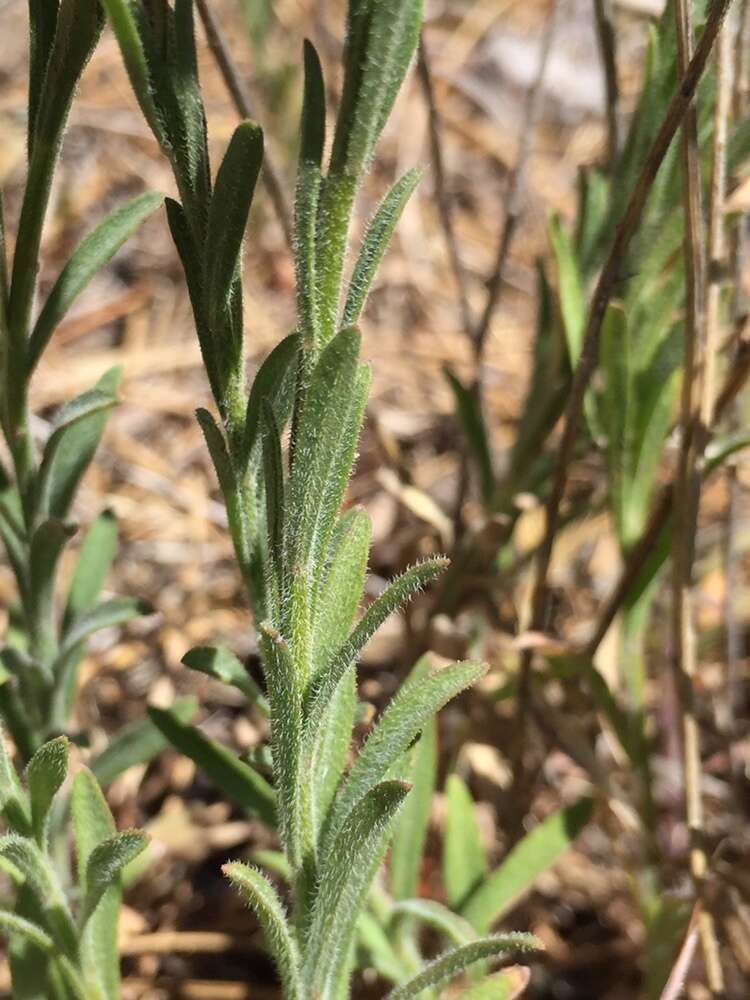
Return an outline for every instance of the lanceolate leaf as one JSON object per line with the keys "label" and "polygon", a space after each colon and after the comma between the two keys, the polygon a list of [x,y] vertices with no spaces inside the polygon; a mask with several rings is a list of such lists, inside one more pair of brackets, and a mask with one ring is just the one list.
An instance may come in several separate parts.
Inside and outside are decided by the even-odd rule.
{"label": "lanceolate leaf", "polygon": [[136,198],[110,215],[81,243],[65,266],[44,304],[29,341],[26,366],[31,374],[53,333],[77,297],[99,270],[109,261],[128,238],[137,230],[144,220],[163,203],[163,195],[148,193]]}
{"label": "lanceolate leaf", "polygon": [[[437,773],[438,754],[437,743],[437,724],[434,718],[427,721],[415,746],[411,749],[407,776],[413,788],[396,820],[390,856],[390,891],[396,900],[404,900],[417,895]],[[414,667],[410,675],[410,680],[424,677],[429,674],[433,662],[428,655],[421,658]]]}
{"label": "lanceolate leaf", "polygon": [[320,168],[325,144],[326,120],[326,105],[325,86],[321,62],[314,46],[307,38],[304,43],[304,76],[305,82],[302,115],[300,159],[303,163],[311,163]]}
{"label": "lanceolate leaf", "polygon": [[76,618],[93,607],[98,599],[106,577],[115,555],[117,545],[118,529],[116,518],[112,512],[106,510],[93,523],[86,533],[79,554],[68,597],[64,623],[66,627]]}
{"label": "lanceolate leaf", "polygon": [[64,635],[58,659],[58,663],[80,642],[99,630],[124,624],[138,616],[151,613],[151,607],[145,602],[129,598],[113,598],[97,605],[74,620]]}
{"label": "lanceolate leaf", "polygon": [[[92,772],[101,786],[106,788],[113,783],[118,776],[132,767],[149,763],[171,745],[166,738],[150,719],[144,719],[118,731],[107,748],[91,761],[90,767]],[[192,697],[177,699],[171,707],[171,711],[180,723],[189,724],[198,711],[198,701]]]}
{"label": "lanceolate leaf", "polygon": [[443,879],[449,903],[454,909],[459,909],[473,890],[480,884],[487,874],[488,865],[477,820],[474,803],[468,788],[458,775],[449,775],[446,785],[446,801],[447,809],[443,847]]}
{"label": "lanceolate leaf", "polygon": [[447,559],[439,557],[415,565],[395,579],[377,599],[370,604],[349,638],[333,657],[329,668],[317,678],[310,691],[305,711],[305,729],[308,736],[314,733],[328,702],[342,678],[369,640],[383,623],[411,597],[439,575],[449,563]]}
{"label": "lanceolate leaf", "polygon": [[96,846],[89,857],[86,869],[86,893],[84,903],[84,920],[88,919],[94,912],[106,891],[111,885],[116,884],[122,870],[144,850],[148,842],[147,836],[139,831],[126,831],[114,835]]}
{"label": "lanceolate leaf", "polygon": [[183,657],[182,663],[189,668],[214,678],[241,691],[251,703],[256,705],[264,715],[268,715],[269,709],[267,700],[240,660],[226,647],[199,646],[192,649]]}
{"label": "lanceolate leaf", "polygon": [[407,915],[415,918],[424,924],[439,932],[453,943],[459,945],[467,943],[476,939],[477,935],[471,924],[454,912],[436,901],[427,899],[407,899],[396,903],[393,908],[394,915]]}
{"label": "lanceolate leaf", "polygon": [[592,809],[592,800],[582,799],[573,805],[560,810],[545,820],[514,847],[505,862],[488,877],[472,894],[461,909],[462,914],[480,933],[484,933],[498,920],[530,889],[538,875],[554,864],[570,846],[590,817]]}
{"label": "lanceolate leaf", "polygon": [[47,820],[53,800],[63,783],[67,774],[69,743],[67,737],[63,736],[49,741],[36,751],[26,770],[26,779],[30,796],[33,828],[38,845],[44,850],[45,847]]}
{"label": "lanceolate leaf", "polygon": [[331,828],[333,832],[338,830],[343,819],[361,798],[385,776],[391,766],[405,752],[426,723],[450,700],[481,677],[487,669],[482,664],[460,663],[438,670],[423,678],[419,676],[404,684],[388,706],[359,754],[340,797],[334,807]]}
{"label": "lanceolate leaf", "polygon": [[218,172],[209,213],[206,249],[206,293],[210,327],[215,336],[220,333],[229,309],[231,291],[238,274],[240,253],[249,211],[263,156],[263,138],[261,129],[255,123],[247,121],[240,124],[235,131]]}
{"label": "lanceolate leaf", "polygon": [[297,945],[277,893],[269,881],[259,870],[241,863],[232,863],[224,866],[223,871],[239,891],[256,914],[262,927],[267,944],[273,955],[280,973],[284,987],[285,996],[290,1000],[302,1000],[303,996],[299,979],[299,957]]}
{"label": "lanceolate leaf", "polygon": [[299,338],[297,334],[290,334],[276,346],[263,363],[255,376],[248,400],[245,430],[245,452],[249,457],[259,437],[262,406],[264,399],[271,403],[279,427],[283,429],[290,415],[295,385],[296,362],[299,346]]}
{"label": "lanceolate leaf", "polygon": [[457,415],[465,438],[477,464],[483,502],[487,505],[491,502],[494,486],[494,473],[489,439],[481,408],[480,400],[475,392],[465,387],[447,366],[444,371],[455,398]]}
{"label": "lanceolate leaf", "polygon": [[322,861],[320,879],[316,891],[312,920],[305,945],[304,978],[310,996],[330,997],[332,984],[336,983],[355,931],[357,917],[386,848],[388,833],[398,809],[409,790],[409,786],[397,781],[387,781],[371,789],[350,814]]}
{"label": "lanceolate leaf", "polygon": [[116,403],[116,393],[121,377],[121,369],[113,368],[100,379],[94,390],[84,394],[65,406],[58,416],[57,425],[45,447],[39,474],[38,497],[37,503],[40,514],[61,518],[66,516],[79,482],[91,462],[104,430],[108,412]]}
{"label": "lanceolate leaf", "polygon": [[276,821],[274,792],[264,778],[222,746],[204,736],[199,730],[180,721],[173,711],[167,711],[151,707],[149,711],[150,718],[173,746],[192,760],[236,803],[252,815],[256,815],[273,828]]}
{"label": "lanceolate leaf", "polygon": [[53,951],[54,942],[46,932],[35,924],[13,913],[0,909],[0,931],[4,936],[15,935],[26,940],[36,947],[47,952]]}
{"label": "lanceolate leaf", "polygon": [[412,169],[395,184],[379,207],[366,232],[360,253],[351,278],[343,315],[343,325],[353,325],[358,322],[374,280],[395,229],[406,206],[422,175],[421,169]]}
{"label": "lanceolate leaf", "polygon": [[407,983],[397,987],[388,994],[387,1000],[410,1000],[419,996],[423,990],[439,987],[449,982],[478,962],[489,959],[509,957],[542,949],[542,944],[531,934],[512,933],[477,940],[447,952],[431,962],[415,977]]}
{"label": "lanceolate leaf", "polygon": [[31,833],[31,819],[29,805],[26,794],[22,786],[7,747],[4,733],[0,726],[0,812],[7,821],[13,832],[26,835]]}
{"label": "lanceolate leaf", "polygon": [[[118,996],[120,980],[118,941],[118,921],[122,892],[118,879],[104,893],[93,914],[89,916],[81,938],[82,964],[86,975],[103,987],[106,996]],[[71,810],[75,835],[78,883],[84,899],[88,891],[88,863],[95,849],[116,834],[114,822],[98,782],[91,772],[84,769],[77,774],[73,783]]]}

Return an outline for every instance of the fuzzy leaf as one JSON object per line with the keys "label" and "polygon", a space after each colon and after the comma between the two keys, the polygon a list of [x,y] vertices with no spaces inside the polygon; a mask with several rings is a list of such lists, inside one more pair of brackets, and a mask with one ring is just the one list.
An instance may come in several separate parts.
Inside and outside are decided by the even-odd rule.
{"label": "fuzzy leaf", "polygon": [[6,936],[17,936],[27,941],[37,948],[46,952],[51,952],[54,948],[54,943],[51,937],[40,927],[34,923],[6,910],[0,909],[0,931]]}
{"label": "fuzzy leaf", "polygon": [[408,748],[424,727],[444,705],[462,691],[477,681],[487,671],[483,664],[466,662],[452,665],[433,672],[425,677],[417,676],[404,684],[385,710],[360,752],[340,796],[334,805],[330,828],[333,834],[339,830],[344,819],[356,805],[386,774],[390,768]]}
{"label": "fuzzy leaf", "polygon": [[399,781],[389,781],[372,788],[350,813],[322,862],[309,933],[305,943],[304,976],[310,996],[328,996],[340,973],[342,961],[346,960],[355,931],[357,918],[385,851],[389,832],[396,814],[410,787]]}
{"label": "fuzzy leaf", "polygon": [[[118,945],[118,925],[122,893],[120,879],[116,879],[105,891],[94,912],[89,916],[81,937],[81,957],[86,976],[103,988],[105,996],[117,996],[119,992],[120,968]],[[88,890],[88,865],[95,849],[116,834],[115,824],[97,779],[91,771],[83,769],[74,778],[71,805],[72,818],[75,835],[77,867],[80,890],[85,899]]]}
{"label": "fuzzy leaf", "polygon": [[215,336],[221,332],[229,309],[232,290],[238,274],[241,249],[249,211],[263,158],[263,134],[259,126],[247,120],[236,127],[218,172],[209,212],[205,253],[206,267],[206,294],[210,328]]}
{"label": "fuzzy leaf", "polygon": [[113,368],[102,376],[95,388],[64,406],[58,415],[55,428],[45,447],[39,472],[39,482],[37,488],[37,507],[40,515],[62,518],[66,516],[81,478],[92,460],[104,430],[108,412],[117,402],[116,393],[121,377],[121,369]]}
{"label": "fuzzy leaf", "polygon": [[80,550],[69,592],[65,615],[65,625],[93,607],[98,599],[116,552],[118,535],[118,527],[115,515],[110,511],[104,511],[92,524],[86,533]]}
{"label": "fuzzy leaf", "polygon": [[351,5],[344,58],[345,68],[344,88],[331,161],[331,173],[344,173],[357,178],[368,165],[375,146],[390,113],[417,46],[422,19],[422,0],[380,0],[376,3]]}
{"label": "fuzzy leaf", "polygon": [[[120,729],[106,748],[92,760],[90,766],[92,772],[101,786],[106,788],[113,783],[118,776],[132,767],[149,763],[170,746],[169,742],[151,720],[146,719]],[[198,711],[198,701],[192,697],[185,697],[175,701],[171,709],[178,721],[184,724],[190,723]]]}
{"label": "fuzzy leaf", "polygon": [[450,940],[453,944],[462,945],[476,939],[477,935],[471,924],[463,918],[438,902],[432,900],[415,898],[403,900],[396,903],[393,908],[394,915],[407,915],[415,918],[425,925],[437,931]]}
{"label": "fuzzy leaf", "polygon": [[281,430],[285,426],[290,415],[295,385],[296,363],[299,346],[299,338],[297,334],[290,334],[279,343],[267,357],[257,372],[248,399],[245,430],[245,454],[250,456],[258,440],[260,430],[262,405],[264,400],[268,400],[272,405],[276,419]]}
{"label": "fuzzy leaf", "polygon": [[[419,740],[411,750],[408,771],[408,779],[413,787],[396,821],[390,856],[390,890],[396,900],[403,900],[417,895],[437,773],[438,756],[437,745],[437,723],[434,717],[425,723]],[[428,654],[419,660],[411,672],[409,680],[425,677],[431,671],[432,661]]]}
{"label": "fuzzy leaf", "polygon": [[443,879],[449,904],[455,909],[459,909],[469,895],[486,876],[488,865],[476,816],[474,803],[468,788],[458,775],[451,774],[446,783],[446,795],[447,811],[443,847]]}
{"label": "fuzzy leaf", "polygon": [[232,863],[224,866],[222,870],[255,913],[261,925],[266,942],[276,962],[284,987],[284,995],[291,1000],[301,1000],[303,996],[299,979],[299,956],[296,943],[281,902],[273,886],[259,870],[242,863]]}
{"label": "fuzzy leaf", "polygon": [[436,988],[446,984],[480,961],[534,951],[542,949],[542,944],[531,934],[512,933],[485,938],[463,945],[445,953],[432,961],[416,976],[408,982],[397,987],[388,994],[387,1000],[410,1000],[417,997],[425,989]]}
{"label": "fuzzy leaf", "polygon": [[86,888],[83,912],[85,921],[91,917],[105,893],[118,880],[122,870],[146,848],[149,839],[141,831],[126,831],[114,835],[96,846],[90,854],[86,868]]}
{"label": "fuzzy leaf", "polygon": [[46,743],[33,755],[26,770],[26,780],[29,791],[34,832],[38,844],[43,850],[45,847],[48,816],[53,800],[66,778],[68,767],[69,742],[67,737],[61,736]]}
{"label": "fuzzy leaf", "polygon": [[65,955],[74,956],[77,950],[77,932],[61,887],[47,857],[33,840],[13,833],[0,837],[0,856],[6,859],[22,873],[26,881],[25,885],[32,894],[38,906],[43,910],[45,922],[57,945]]}
{"label": "fuzzy leaf", "polygon": [[269,572],[280,589],[283,571],[283,536],[285,505],[285,483],[280,431],[272,408],[268,400],[263,400],[261,420],[262,428],[263,479],[266,497],[266,518],[269,553]]}
{"label": "fuzzy leaf", "polygon": [[501,866],[494,871],[471,895],[461,909],[461,913],[480,933],[484,933],[512,907],[532,886],[538,875],[554,864],[569,847],[587,822],[592,812],[592,799],[584,798],[572,805],[556,812],[541,823],[515,846]]}
{"label": "fuzzy leaf", "polygon": [[31,605],[31,616],[34,640],[34,659],[45,674],[49,675],[50,663],[56,655],[56,629],[54,599],[56,575],[64,546],[75,531],[74,527],[56,519],[43,521],[34,532],[31,543],[29,558]]}
{"label": "fuzzy leaf", "polygon": [[146,55],[133,7],[128,0],[101,0],[118,42],[130,81],[142,111],[150,127],[161,143],[165,145],[165,135],[162,123],[153,98],[152,88]]}
{"label": "fuzzy leaf", "polygon": [[323,351],[313,373],[294,439],[294,462],[289,487],[289,522],[292,535],[289,542],[292,564],[307,573],[314,573],[321,562],[329,541],[333,518],[337,515],[344,489],[350,475],[356,442],[347,441],[342,451],[343,432],[350,413],[361,401],[356,399],[356,380],[361,337],[355,329],[345,329],[340,332]]}
{"label": "fuzzy leaf", "polygon": [[4,733],[0,726],[0,812],[8,823],[12,831],[24,835],[30,834],[32,829],[30,807],[26,793],[22,786],[7,747]]}
{"label": "fuzzy leaf", "polygon": [[190,669],[203,673],[223,683],[237,688],[247,697],[251,704],[255,704],[266,717],[269,711],[267,699],[239,659],[226,647],[199,646],[192,649],[184,656],[181,662]]}
{"label": "fuzzy leaf", "polygon": [[114,598],[99,603],[73,621],[64,634],[58,661],[59,662],[79,643],[98,631],[124,624],[136,617],[152,613],[152,608],[146,602],[130,598]]}
{"label": "fuzzy leaf", "polygon": [[147,193],[134,199],[108,216],[77,248],[65,266],[46,300],[30,337],[27,353],[27,370],[31,374],[55,330],[77,297],[99,270],[107,264],[122,245],[163,202],[163,195]]}
{"label": "fuzzy leaf", "polygon": [[30,0],[29,5],[30,46],[29,65],[29,97],[28,128],[29,158],[32,154],[36,120],[41,92],[55,35],[59,4],[59,0]]}
{"label": "fuzzy leaf", "polygon": [[305,711],[305,738],[310,741],[319,730],[319,726],[328,704],[341,680],[353,664],[363,648],[381,625],[411,597],[439,575],[449,563],[447,559],[439,557],[415,565],[391,582],[383,593],[369,605],[350,637],[333,657],[329,668],[315,679],[308,696]]}
{"label": "fuzzy leaf", "polygon": [[275,794],[269,784],[255,771],[220,744],[210,740],[197,729],[180,721],[173,710],[163,710],[152,707],[148,711],[152,721],[175,748],[195,762],[220,789],[233,801],[252,815],[256,815],[271,827],[275,827]]}
{"label": "fuzzy leaf", "polygon": [[366,231],[360,252],[350,282],[342,321],[344,326],[356,324],[360,317],[376,275],[397,225],[410,198],[421,178],[423,172],[419,169],[412,169],[401,178],[391,189],[381,204]]}

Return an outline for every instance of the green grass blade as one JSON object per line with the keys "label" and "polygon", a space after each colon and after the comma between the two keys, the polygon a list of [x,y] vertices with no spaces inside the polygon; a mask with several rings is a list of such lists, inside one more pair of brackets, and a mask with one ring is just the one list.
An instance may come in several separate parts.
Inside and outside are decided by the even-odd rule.
{"label": "green grass blade", "polygon": [[251,815],[257,816],[271,827],[275,825],[276,819],[274,791],[265,779],[223,746],[205,737],[198,729],[181,721],[173,710],[163,710],[152,707],[147,710],[152,721],[174,747],[194,762],[234,802]]}
{"label": "green grass blade", "polygon": [[532,886],[537,877],[560,858],[571,845],[590,818],[592,810],[592,799],[583,798],[571,806],[563,808],[546,819],[514,847],[502,865],[491,874],[472,894],[461,909],[461,913],[480,933],[484,933],[512,907]]}
{"label": "green grass blade", "polygon": [[446,781],[446,801],[447,809],[443,847],[442,867],[444,883],[449,904],[454,908],[459,909],[469,895],[486,876],[488,865],[477,820],[474,802],[467,786],[457,774],[451,774]]}

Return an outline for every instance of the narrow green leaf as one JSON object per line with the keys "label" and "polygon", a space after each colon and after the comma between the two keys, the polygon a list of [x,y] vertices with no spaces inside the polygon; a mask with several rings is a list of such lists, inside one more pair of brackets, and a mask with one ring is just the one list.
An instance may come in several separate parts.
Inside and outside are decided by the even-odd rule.
{"label": "narrow green leaf", "polygon": [[400,959],[383,926],[369,911],[365,910],[360,913],[357,924],[357,947],[365,952],[367,964],[372,966],[385,980],[397,984],[409,975],[409,971],[404,969],[404,964]]}
{"label": "narrow green leaf", "polygon": [[[418,891],[432,803],[437,775],[438,755],[436,718],[425,722],[420,738],[410,752],[410,760],[407,775],[413,787],[396,821],[390,856],[390,887],[393,897],[398,901],[416,896]],[[409,676],[409,681],[416,680],[427,676],[432,668],[432,658],[426,654],[416,663]]]}
{"label": "narrow green leaf", "polygon": [[53,800],[65,780],[68,769],[69,740],[65,735],[46,742],[33,756],[26,770],[26,780],[29,791],[34,832],[38,845],[44,850],[46,843],[47,823]]}
{"label": "narrow green leaf", "polygon": [[459,775],[453,774],[448,777],[446,784],[446,801],[447,809],[442,857],[443,879],[449,903],[454,909],[459,909],[473,890],[480,884],[487,874],[488,864],[476,815],[475,806],[468,788]]}
{"label": "narrow green leaf", "polygon": [[531,934],[511,933],[481,939],[450,950],[429,963],[420,973],[407,983],[397,987],[388,994],[387,1000],[407,1000],[418,997],[421,992],[426,989],[439,987],[448,983],[480,961],[496,958],[505,958],[542,949],[542,944]]}
{"label": "narrow green leaf", "polygon": [[65,266],[46,300],[29,339],[27,358],[27,371],[31,374],[55,330],[75,300],[99,270],[107,264],[126,241],[140,226],[144,220],[163,204],[163,195],[147,193],[137,197],[108,216],[77,248]]}
{"label": "narrow green leaf", "polygon": [[331,172],[358,177],[368,165],[375,146],[390,113],[417,46],[422,19],[422,0],[381,0],[360,10],[351,8],[344,56],[345,70],[344,88],[331,161]]}
{"label": "narrow green leaf", "polygon": [[120,597],[107,600],[100,603],[74,620],[64,634],[58,659],[58,663],[77,645],[99,630],[122,625],[139,616],[152,613],[152,607],[145,602],[137,599]]}
{"label": "narrow green leaf", "polygon": [[108,412],[117,402],[116,393],[121,377],[121,369],[113,368],[102,376],[94,389],[81,395],[63,408],[58,415],[55,427],[45,447],[40,467],[37,491],[37,508],[40,515],[62,518],[66,516],[81,478],[92,460],[104,430]]}
{"label": "narrow green leaf", "polygon": [[35,947],[46,952],[51,952],[54,948],[54,942],[44,930],[34,923],[6,910],[0,909],[0,931],[7,936],[18,936],[29,942]]}
{"label": "narrow green leaf", "polygon": [[137,857],[147,847],[148,839],[144,833],[133,830],[116,834],[96,846],[90,854],[86,869],[86,889],[83,912],[84,922],[91,917],[105,893],[118,880],[123,868]]}
{"label": "narrow green leaf", "polygon": [[15,767],[8,751],[4,732],[0,726],[0,812],[7,821],[13,832],[24,835],[28,835],[32,832],[30,807],[26,793],[22,786]]}
{"label": "narrow green leaf", "polygon": [[235,687],[243,693],[251,703],[256,705],[264,715],[268,714],[269,709],[266,697],[250,676],[242,662],[226,647],[199,646],[192,649],[183,657],[182,663],[190,669],[203,673],[225,684]]}
{"label": "narrow green leaf", "polygon": [[315,46],[306,38],[304,44],[304,93],[301,120],[301,140],[300,161],[321,166],[325,143],[326,121],[326,109],[325,86],[321,63]]}
{"label": "narrow green leaf", "polygon": [[[348,453],[341,454],[342,430],[355,403],[355,388],[361,338],[357,330],[345,329],[340,332],[323,351],[313,373],[295,434],[294,445],[294,461],[289,486],[289,521],[294,535],[289,541],[292,562],[308,573],[314,572],[329,542],[330,517],[334,496],[343,492],[351,471],[351,463],[347,463]],[[338,515],[338,503],[332,515]]]}
{"label": "narrow green leaf", "polygon": [[30,158],[32,154],[36,120],[41,92],[55,35],[59,4],[59,0],[30,0],[29,5],[30,44],[29,73],[28,150]]}
{"label": "narrow green leaf", "polygon": [[[105,891],[93,914],[89,916],[81,936],[81,958],[86,977],[100,986],[106,996],[118,997],[120,985],[120,965],[118,947],[118,926],[122,892],[120,880],[116,879]],[[88,894],[88,866],[95,849],[116,834],[115,824],[97,779],[91,771],[84,769],[79,771],[74,780],[71,801],[71,811],[75,836],[78,882],[83,898]]]}
{"label": "narrow green leaf", "polygon": [[118,42],[130,81],[142,111],[150,127],[163,146],[165,145],[165,135],[163,126],[153,98],[152,88],[145,50],[132,4],[127,0],[101,0]]}
{"label": "narrow green leaf", "polygon": [[406,751],[423,728],[444,705],[462,691],[477,681],[487,670],[483,664],[467,662],[456,664],[437,670],[424,677],[418,676],[405,683],[389,704],[358,755],[343,790],[333,808],[330,829],[334,834],[339,830],[344,819],[364,796],[383,779],[393,764]]}
{"label": "narrow green leaf", "polygon": [[44,913],[45,922],[57,945],[65,955],[74,956],[77,950],[77,932],[64,895],[57,878],[50,866],[49,860],[33,840],[16,834],[7,834],[0,838],[0,856],[8,861],[23,874],[27,887]]}
{"label": "narrow green leaf", "polygon": [[241,249],[249,211],[263,158],[263,134],[259,126],[246,120],[236,128],[218,172],[209,212],[205,252],[206,268],[206,295],[210,329],[216,336],[223,328],[230,304],[232,289],[238,274]]}
{"label": "narrow green leaf", "polygon": [[57,644],[54,600],[56,576],[63,548],[75,531],[74,527],[55,518],[41,523],[32,536],[29,559],[33,655],[35,661],[45,674],[49,674],[50,664],[56,654]]}
{"label": "narrow green leaf", "polygon": [[327,706],[339,683],[369,640],[388,617],[397,610],[416,593],[439,575],[449,563],[447,559],[439,557],[415,565],[391,582],[383,593],[369,605],[350,637],[333,657],[329,668],[315,679],[306,700],[305,713],[305,739],[310,740],[315,736]]}
{"label": "narrow green leaf", "polygon": [[64,620],[65,628],[76,618],[94,606],[100,594],[117,549],[118,529],[117,521],[114,513],[108,510],[101,513],[91,525],[85,535],[80,549],[68,596]]}
{"label": "narrow green leaf", "polygon": [[356,928],[356,922],[375,874],[382,861],[393,820],[410,787],[403,782],[387,781],[370,790],[349,815],[322,862],[309,933],[304,948],[304,976],[310,996],[329,996],[332,984],[337,982],[342,962],[346,960]]}
{"label": "narrow green leaf", "polygon": [[417,168],[409,171],[393,186],[377,210],[365,234],[362,245],[350,282],[342,322],[344,326],[357,324],[363,310],[376,275],[400,218],[411,196],[422,177],[422,170]]}
{"label": "narrow green leaf", "polygon": [[303,996],[299,975],[299,955],[296,941],[277,893],[269,881],[259,870],[242,863],[225,864],[222,870],[255,913],[261,925],[268,946],[279,970],[284,988],[284,995],[291,1000],[302,1000]]}
{"label": "narrow green leaf", "polygon": [[476,939],[477,935],[471,924],[463,918],[438,902],[426,899],[406,899],[395,903],[393,909],[393,915],[408,915],[418,920],[423,924],[437,931],[456,945],[462,945]]}
{"label": "narrow green leaf", "polygon": [[[112,784],[118,776],[132,767],[148,764],[169,747],[169,742],[151,720],[145,719],[119,730],[107,747],[91,761],[90,768],[100,785],[105,788]],[[198,701],[192,697],[185,697],[175,701],[171,709],[178,721],[184,724],[190,723],[198,711]]]}
{"label": "narrow green leaf", "polygon": [[563,808],[546,819],[514,847],[502,865],[491,874],[472,894],[462,907],[461,913],[481,933],[485,932],[511,908],[532,886],[538,875],[556,862],[569,847],[587,822],[592,812],[592,799],[585,798],[568,807]]}
{"label": "narrow green leaf", "polygon": [[197,729],[180,721],[172,710],[163,710],[152,707],[147,710],[152,721],[174,747],[190,759],[236,803],[252,815],[256,815],[271,827],[275,827],[276,817],[274,791],[262,777],[223,746],[207,738]]}
{"label": "narrow green leaf", "polygon": [[287,422],[291,411],[296,378],[296,362],[299,346],[299,338],[297,334],[290,334],[279,343],[268,356],[259,369],[253,381],[248,400],[245,430],[245,452],[249,457],[258,440],[260,430],[262,403],[267,399],[272,405],[279,428],[283,429]]}
{"label": "narrow green leaf", "polygon": [[464,435],[478,467],[482,499],[486,506],[491,502],[495,479],[489,437],[477,392],[465,388],[450,368],[445,366],[444,373],[453,392],[456,405],[456,413]]}

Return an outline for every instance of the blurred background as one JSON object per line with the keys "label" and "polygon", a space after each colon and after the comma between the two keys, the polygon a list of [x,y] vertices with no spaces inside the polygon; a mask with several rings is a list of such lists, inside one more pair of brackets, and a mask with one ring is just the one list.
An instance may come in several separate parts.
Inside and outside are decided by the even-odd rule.
{"label": "blurred background", "polygon": [[[428,5],[423,57],[400,97],[358,208],[363,225],[395,176],[421,163],[425,176],[397,231],[363,324],[364,353],[374,369],[374,387],[350,502],[364,504],[374,521],[371,590],[421,555],[452,549],[466,535],[487,527],[446,367],[465,385],[478,374],[472,335],[485,309],[510,203],[518,221],[500,276],[479,370],[495,469],[507,466],[530,376],[539,308],[537,261],[550,258],[550,218],[574,223],[579,171],[608,159],[606,85],[591,0],[506,0],[436,0]],[[121,400],[77,503],[83,523],[110,507],[120,523],[121,547],[110,589],[150,600],[152,616],[98,636],[83,671],[80,721],[103,747],[109,733],[143,716],[145,703],[164,706],[185,693],[200,698],[202,731],[240,751],[255,746],[264,734],[225,687],[183,669],[179,659],[194,645],[224,643],[253,665],[254,642],[212,469],[193,411],[210,403],[180,266],[162,216],[156,213],[83,294],[57,334],[35,378],[32,402],[40,435],[59,404],[86,388],[113,363],[124,366]],[[235,814],[190,762],[169,751],[147,769],[132,769],[115,783],[111,799],[120,826],[146,825],[155,839],[160,860],[130,895],[123,926],[127,998],[183,997],[225,1000],[274,996],[273,975],[257,931],[221,879],[218,864],[267,838],[262,827]],[[513,561],[499,582],[477,571],[459,602],[424,595],[404,619],[392,619],[368,647],[360,673],[363,698],[378,706],[426,646],[450,658],[478,653],[491,664],[486,681],[441,714],[441,775],[456,769],[473,791],[487,848],[498,861],[507,845],[514,706],[503,694],[517,673],[519,624],[529,596],[530,560],[543,524],[539,501],[531,491],[515,498]],[[630,806],[599,810],[563,863],[543,875],[506,924],[535,932],[548,948],[529,995],[550,1000],[615,1000],[639,995],[643,987],[643,920],[634,903],[632,883],[642,850]],[[74,104],[43,249],[42,289],[48,290],[72,247],[105,212],[144,189],[172,193],[171,174],[137,109],[113,37],[105,32]],[[326,63],[332,99],[337,91],[344,4],[338,0],[218,0],[210,5],[267,139],[287,200],[293,190],[304,36],[313,38]],[[573,486],[588,508],[559,538],[552,569],[559,633],[572,641],[585,640],[621,565],[618,545],[602,503],[605,469],[593,459],[575,465]],[[267,195],[257,196],[246,243],[246,327],[250,366],[255,368],[294,323],[294,273],[285,235]],[[588,777],[573,746],[599,754],[617,784],[622,759],[600,731],[594,709],[574,685],[549,689],[556,729],[545,734],[528,819],[539,818],[588,789]],[[25,167],[26,4],[5,0],[0,5],[0,179],[11,242]],[[715,553],[728,490],[723,479],[708,489],[703,513],[708,552],[700,573],[701,684],[709,693],[720,688],[726,575]],[[641,84],[648,22],[660,13],[660,0],[618,0],[615,9],[621,116],[626,121]],[[747,860],[747,794],[731,802],[719,745],[705,776],[713,838],[729,841],[733,866]],[[726,947],[731,996],[750,996],[750,907],[737,885],[727,892]],[[199,25],[202,78],[216,163],[239,117]],[[444,806],[437,796],[422,892],[440,897],[439,838]],[[665,755],[659,794],[665,802],[680,800],[680,778]],[[11,574],[0,564],[0,620],[13,594]],[[383,995],[373,977],[363,977],[360,996]],[[739,545],[747,545],[742,494],[738,494]],[[614,628],[599,652],[603,671],[617,636]],[[684,829],[674,820],[675,858],[684,850]],[[747,602],[742,589],[737,607],[743,638]],[[7,968],[0,959],[0,993],[8,988]],[[675,898],[689,890],[675,875]]]}

